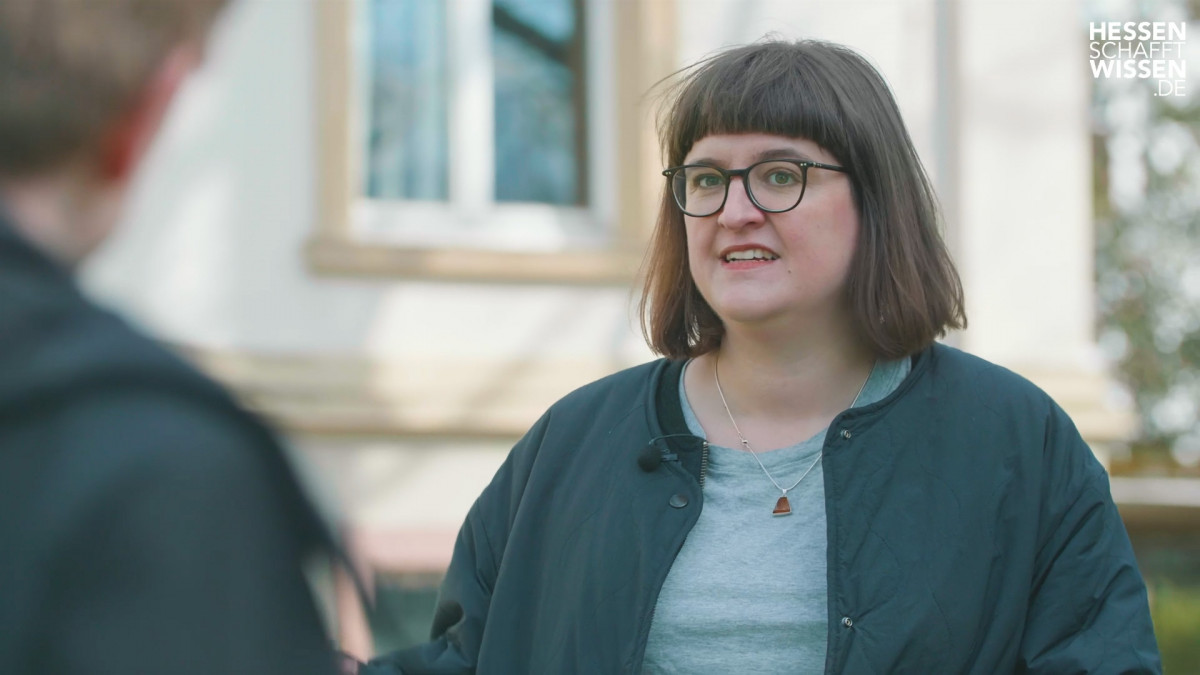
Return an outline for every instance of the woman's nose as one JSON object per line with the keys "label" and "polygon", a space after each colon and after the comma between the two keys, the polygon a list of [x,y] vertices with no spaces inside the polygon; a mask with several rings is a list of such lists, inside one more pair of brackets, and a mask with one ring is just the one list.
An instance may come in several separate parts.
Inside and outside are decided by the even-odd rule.
{"label": "woman's nose", "polygon": [[750,199],[745,187],[744,178],[737,176],[731,178],[725,203],[718,215],[718,224],[729,229],[735,229],[763,222],[764,214]]}

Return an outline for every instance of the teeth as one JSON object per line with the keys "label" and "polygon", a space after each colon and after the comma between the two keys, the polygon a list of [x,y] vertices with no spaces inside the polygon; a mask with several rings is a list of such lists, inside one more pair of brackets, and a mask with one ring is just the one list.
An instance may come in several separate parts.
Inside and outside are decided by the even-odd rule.
{"label": "teeth", "polygon": [[762,249],[748,249],[739,251],[732,252],[726,255],[724,259],[728,262],[742,260],[776,260],[778,256]]}

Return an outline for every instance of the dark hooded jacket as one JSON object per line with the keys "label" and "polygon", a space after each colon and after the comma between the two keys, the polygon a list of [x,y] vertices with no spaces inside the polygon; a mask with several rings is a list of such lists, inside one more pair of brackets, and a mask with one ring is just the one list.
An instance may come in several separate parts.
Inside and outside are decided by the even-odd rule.
{"label": "dark hooded jacket", "polygon": [[211,675],[218,673],[330,673],[333,663],[324,629],[301,568],[305,557],[332,546],[332,540],[305,496],[275,439],[255,418],[239,409],[224,391],[110,313],[99,309],[81,295],[69,273],[27,243],[0,216],[0,673],[161,673]]}
{"label": "dark hooded jacket", "polygon": [[[824,443],[828,602],[827,673],[1158,673],[1161,669],[1144,586],[1126,532],[1111,498],[1106,474],[1063,411],[1044,393],[1018,375],[949,347],[936,345],[915,356],[911,372],[895,392],[877,403],[843,412],[832,421]],[[581,388],[554,405],[519,442],[471,510],[461,530],[439,600],[430,642],[377,659],[367,673],[640,673],[658,593],[703,504],[707,444],[688,434],[677,395],[681,362],[659,361],[622,372]]]}

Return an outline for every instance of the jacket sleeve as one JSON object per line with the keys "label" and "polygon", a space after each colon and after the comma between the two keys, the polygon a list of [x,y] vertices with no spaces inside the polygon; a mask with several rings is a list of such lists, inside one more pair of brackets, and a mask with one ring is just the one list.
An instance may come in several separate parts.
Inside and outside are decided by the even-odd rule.
{"label": "jacket sleeve", "polygon": [[1025,630],[1020,647],[1020,673],[1161,673],[1161,665],[1148,606],[1147,593],[1122,521],[1110,493],[1107,475],[1064,412],[1053,404],[1046,425],[1038,548]]}
{"label": "jacket sleeve", "polygon": [[430,641],[374,659],[359,670],[360,675],[448,675],[475,672],[495,586],[508,535],[520,505],[526,483],[549,422],[549,411],[516,445],[489,485],[472,506],[459,532],[450,564],[440,590],[432,625]]}

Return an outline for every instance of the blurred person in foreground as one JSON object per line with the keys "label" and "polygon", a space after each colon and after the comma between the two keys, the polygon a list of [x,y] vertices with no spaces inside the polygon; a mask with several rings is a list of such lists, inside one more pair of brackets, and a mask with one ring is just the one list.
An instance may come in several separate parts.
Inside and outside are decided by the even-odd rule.
{"label": "blurred person in foreground", "polygon": [[1161,670],[1143,582],[1103,470],[1064,411],[1033,384],[1002,368],[934,341],[966,323],[960,280],[939,233],[936,199],[883,77],[853,50],[822,42],[764,42],[725,51],[681,73],[661,127],[666,183],[646,270],[642,307],[647,341],[664,359],[593,382],[556,403],[519,442],[466,517],[441,592],[429,643],[377,658],[366,673],[407,673],[1155,673]]}
{"label": "blurred person in foreground", "polygon": [[79,293],[71,271],[111,233],[132,178],[181,85],[201,62],[205,39],[225,0],[1,0],[0,5],[0,673],[302,674],[334,672],[334,659],[302,567],[310,556],[334,550],[332,538],[305,496],[273,434],[215,385]]}

